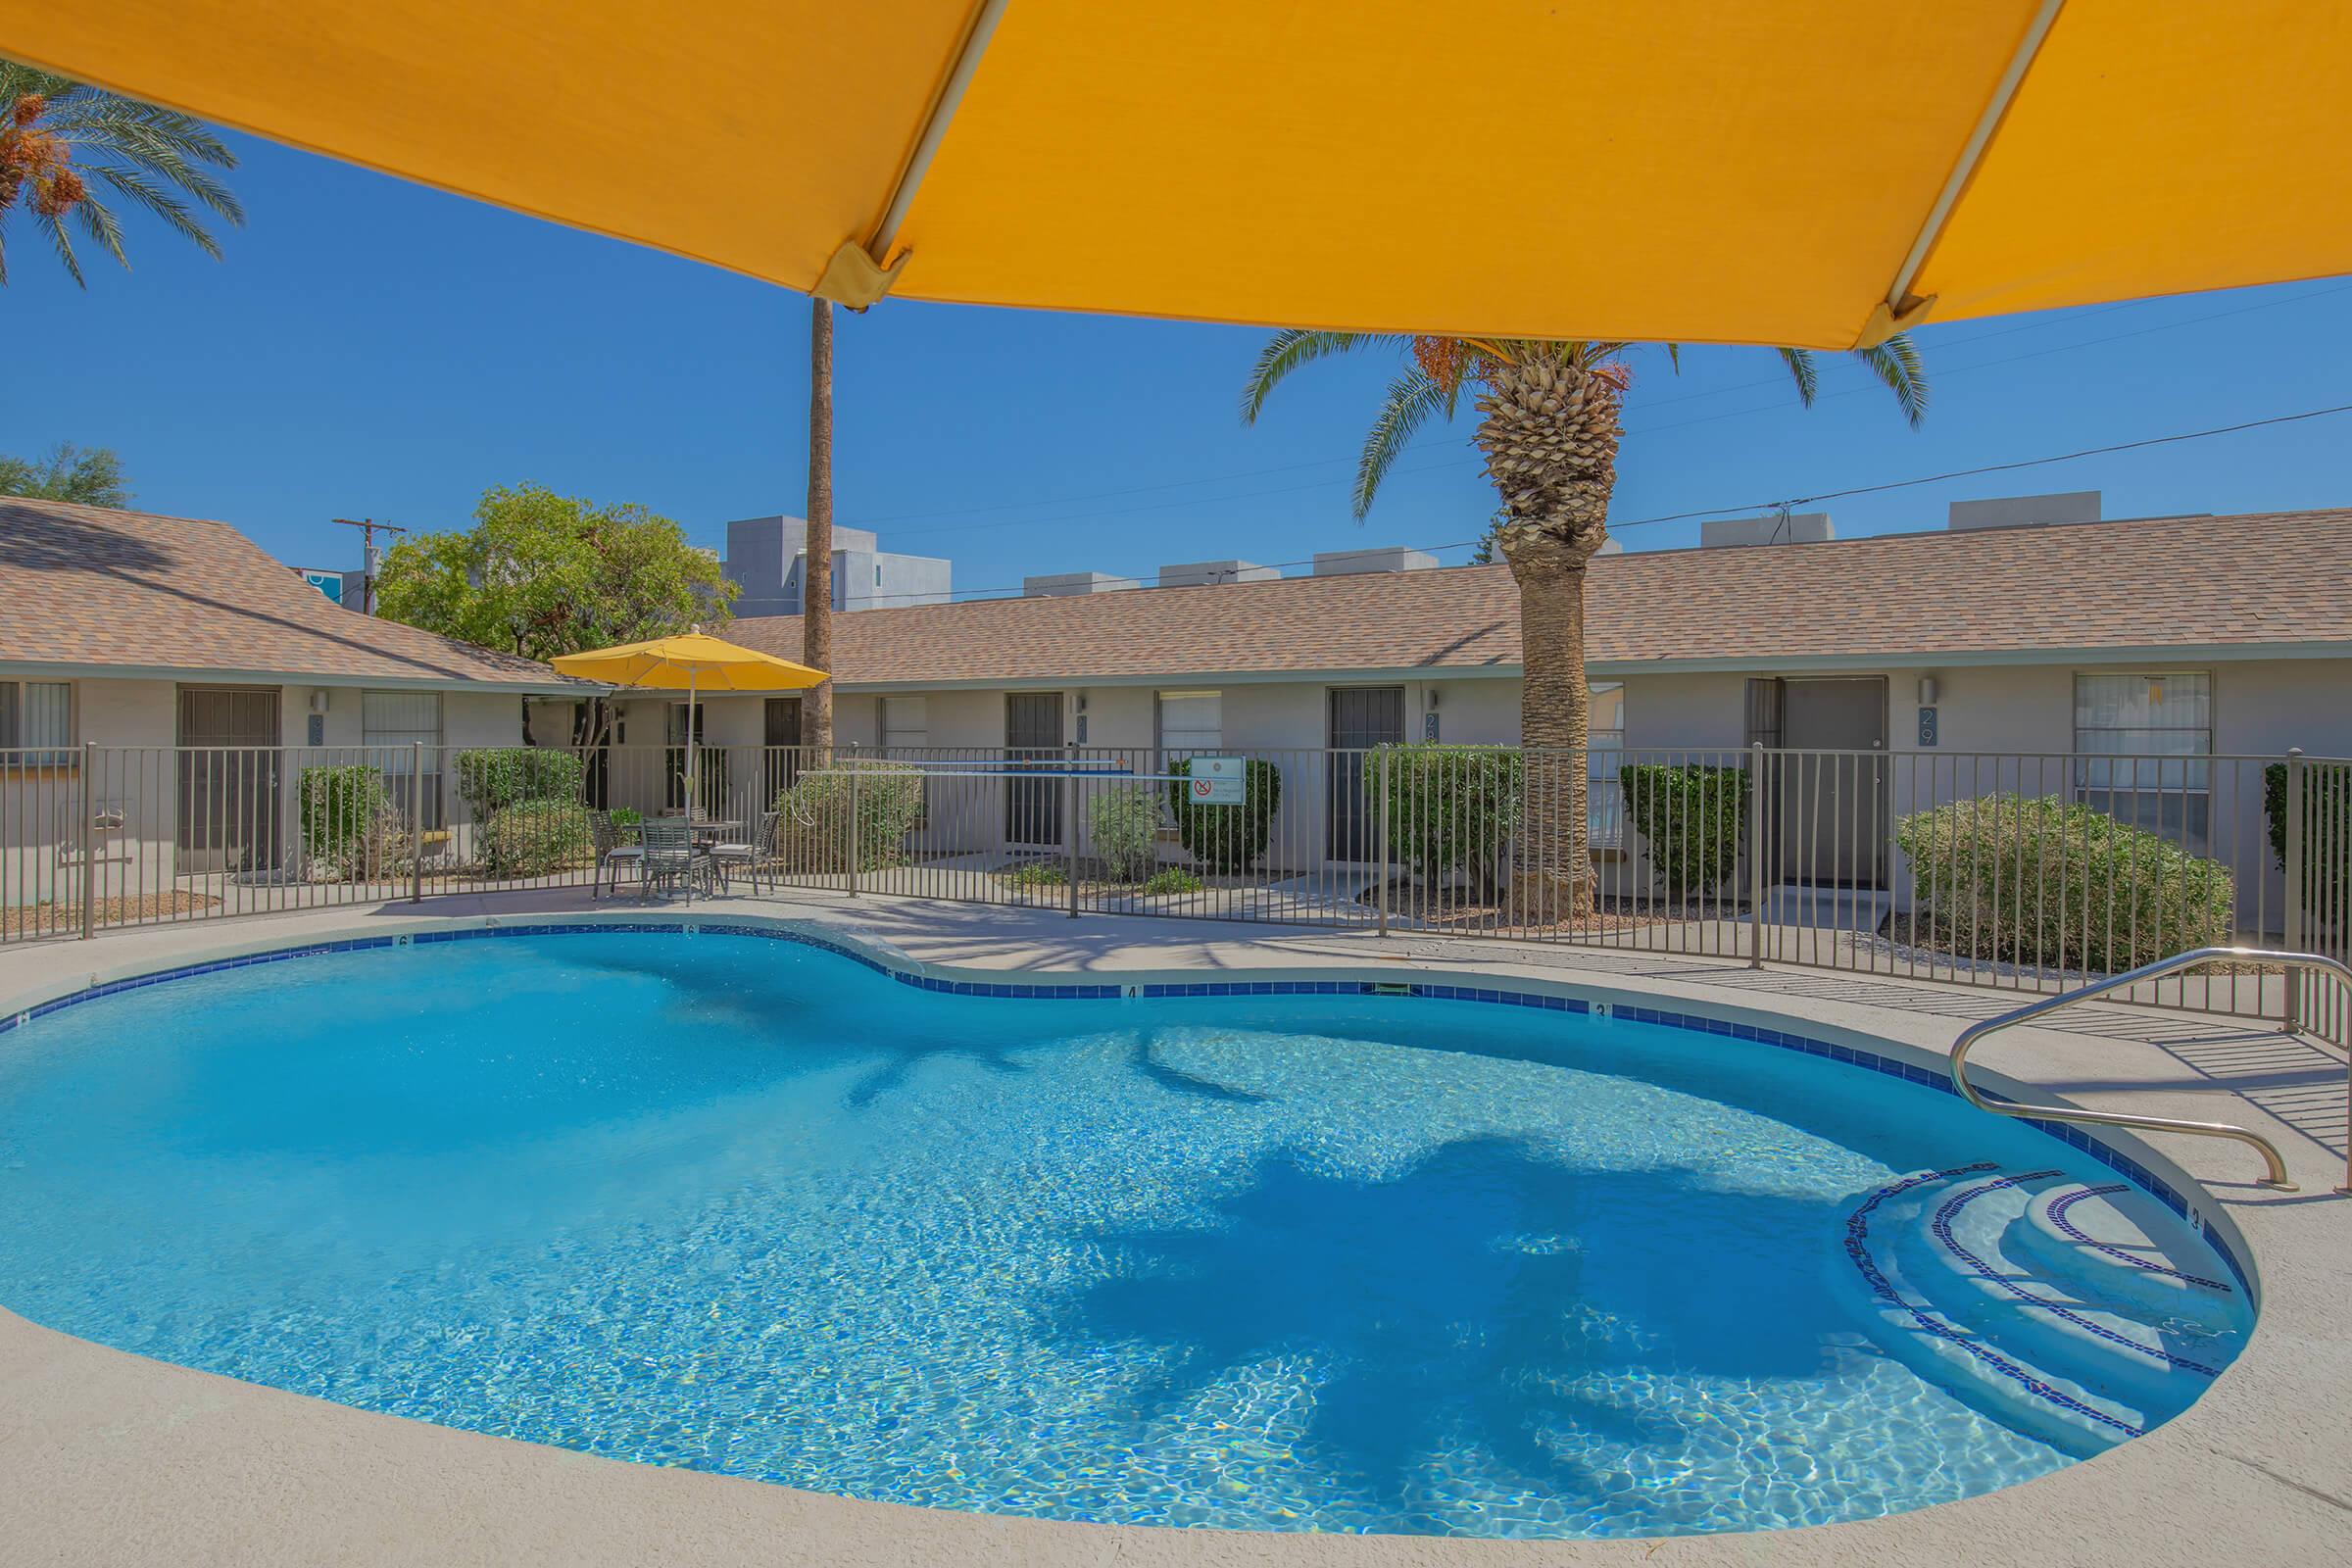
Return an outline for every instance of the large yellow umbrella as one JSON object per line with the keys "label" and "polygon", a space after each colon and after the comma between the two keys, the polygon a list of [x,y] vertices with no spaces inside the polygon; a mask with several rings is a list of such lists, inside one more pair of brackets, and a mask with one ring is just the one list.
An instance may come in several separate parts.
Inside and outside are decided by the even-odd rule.
{"label": "large yellow umbrella", "polygon": [[822,671],[702,633],[698,627],[690,633],[558,657],[550,662],[560,673],[624,688],[687,692],[688,702],[686,786],[689,813],[697,798],[699,735],[694,716],[699,692],[767,692],[808,689],[828,678]]}
{"label": "large yellow umbrella", "polygon": [[2352,7],[2285,0],[1189,0],[1173,6],[1076,0],[712,0],[670,12],[627,0],[0,0],[0,51],[282,141],[856,305],[897,297],[1339,328],[1846,348],[1910,323],[2352,271]]}

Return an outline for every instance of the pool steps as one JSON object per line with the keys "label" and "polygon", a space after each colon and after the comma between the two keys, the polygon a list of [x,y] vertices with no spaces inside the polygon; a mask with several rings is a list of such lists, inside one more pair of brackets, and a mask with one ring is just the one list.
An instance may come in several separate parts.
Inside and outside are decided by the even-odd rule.
{"label": "pool steps", "polygon": [[2084,1457],[2170,1419],[2197,1396],[2230,1356],[2227,1336],[2250,1325],[2249,1305],[2204,1239],[2160,1205],[2122,1184],[2086,1185],[2049,1169],[2011,1171],[1982,1164],[1910,1175],[1868,1196],[1849,1216],[1840,1272],[1879,1348],[1996,1418]]}

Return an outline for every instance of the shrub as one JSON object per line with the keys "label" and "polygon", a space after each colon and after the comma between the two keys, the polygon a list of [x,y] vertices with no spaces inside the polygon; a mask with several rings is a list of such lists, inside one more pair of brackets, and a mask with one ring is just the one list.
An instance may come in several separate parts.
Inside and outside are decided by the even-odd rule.
{"label": "shrub", "polygon": [[485,821],[508,807],[526,801],[580,801],[586,768],[581,756],[563,749],[532,747],[463,750],[453,756],[457,792],[470,808],[475,821]]}
{"label": "shrub", "polygon": [[298,777],[300,832],[307,862],[316,869],[346,877],[389,869],[406,855],[406,830],[388,793],[382,771],[372,765],[307,766]]}
{"label": "shrub", "polygon": [[[811,873],[845,872],[850,866],[853,840],[857,866],[861,873],[901,863],[905,840],[918,822],[924,807],[924,783],[921,771],[878,760],[845,759],[833,770],[803,772],[774,798],[780,849],[793,870]],[[856,774],[856,823],[851,824],[851,770]]]}
{"label": "shrub", "polygon": [[1156,861],[1161,804],[1152,791],[1137,786],[1104,790],[1088,803],[1094,848],[1110,880],[1121,883],[1139,881],[1151,873]]}
{"label": "shrub", "polygon": [[1067,877],[1062,867],[1057,863],[1040,860],[1028,862],[1004,873],[1004,880],[1011,886],[1024,888],[1041,887],[1058,887],[1067,885]]}
{"label": "shrub", "polygon": [[1245,802],[1242,806],[1198,804],[1190,800],[1190,759],[1172,763],[1169,770],[1179,781],[1167,785],[1167,797],[1181,844],[1202,867],[1223,873],[1247,869],[1264,856],[1282,790],[1281,773],[1271,763],[1252,758],[1245,762]]}
{"label": "shrub", "polygon": [[1626,764],[1618,773],[1630,822],[1644,842],[1649,866],[1670,899],[1714,892],[1734,874],[1748,814],[1750,779],[1745,768],[1708,765]]}
{"label": "shrub", "polygon": [[[2303,785],[2303,912],[2342,920],[2352,913],[2352,764],[2305,763]],[[2264,807],[2275,862],[2282,871],[2286,868],[2287,813],[2286,807],[2287,763],[2269,763],[2264,770]]]}
{"label": "shrub", "polygon": [[1142,892],[1147,895],[1157,896],[1192,893],[1200,891],[1204,885],[1200,878],[1182,868],[1170,866],[1156,871],[1142,884]]}
{"label": "shrub", "polygon": [[2003,794],[1955,803],[1898,819],[1893,837],[1911,861],[1915,906],[1943,946],[1960,956],[2097,973],[2121,971],[2184,949],[2230,942],[2234,928],[2234,879],[2222,863],[2191,856],[2160,836],[2129,825],[2088,806],[2056,797]]}
{"label": "shrub", "polygon": [[587,808],[575,801],[542,799],[517,801],[493,814],[480,830],[479,855],[484,870],[495,876],[513,878],[540,877],[588,862],[593,855],[593,840]]}
{"label": "shrub", "polygon": [[1387,841],[1393,858],[1432,886],[1457,867],[1466,871],[1474,887],[1490,893],[1495,885],[1502,851],[1520,816],[1523,762],[1519,750],[1509,748],[1420,743],[1380,749],[1367,763],[1366,791],[1377,790],[1385,770],[1388,790]]}

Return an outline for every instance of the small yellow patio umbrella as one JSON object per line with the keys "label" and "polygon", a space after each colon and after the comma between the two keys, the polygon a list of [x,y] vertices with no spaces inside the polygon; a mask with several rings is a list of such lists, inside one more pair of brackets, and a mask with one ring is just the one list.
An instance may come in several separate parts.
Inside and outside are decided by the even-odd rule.
{"label": "small yellow patio umbrella", "polygon": [[693,712],[700,692],[771,692],[808,689],[828,678],[823,671],[708,635],[696,627],[688,633],[559,657],[550,662],[560,673],[624,688],[687,692],[688,703],[686,789],[690,811],[697,797],[699,735]]}

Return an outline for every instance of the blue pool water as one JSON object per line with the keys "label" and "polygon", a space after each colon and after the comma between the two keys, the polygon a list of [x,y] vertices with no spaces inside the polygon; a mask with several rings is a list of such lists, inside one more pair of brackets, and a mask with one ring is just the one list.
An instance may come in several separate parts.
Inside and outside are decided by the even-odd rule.
{"label": "blue pool water", "polygon": [[51,1327],[141,1353],[371,1409],[605,1454],[901,1502],[1088,1520],[1296,1530],[1602,1537],[1793,1526],[1863,1517],[1982,1493],[2069,1462],[1876,1351],[1838,1293],[1843,1219],[1858,1198],[1901,1171],[1986,1158],[2110,1174],[2045,1136],[1883,1075],[1689,1031],[1478,1004],[1387,997],[1012,1002],[930,995],[814,948],[706,933],[534,936],[329,956],[185,979],[72,1007],[0,1037],[0,1303]]}

